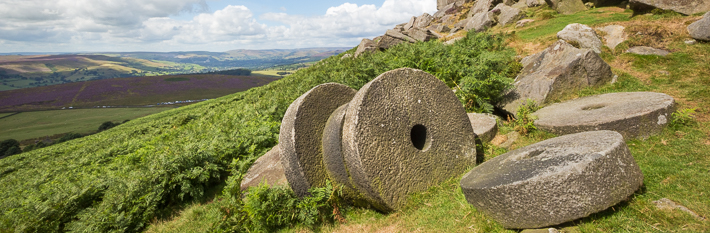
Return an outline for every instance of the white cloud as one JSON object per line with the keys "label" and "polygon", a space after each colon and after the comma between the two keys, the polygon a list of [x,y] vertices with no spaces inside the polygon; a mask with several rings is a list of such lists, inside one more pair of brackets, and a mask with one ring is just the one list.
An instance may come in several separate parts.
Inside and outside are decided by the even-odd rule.
{"label": "white cloud", "polygon": [[[223,51],[240,48],[282,48],[336,46],[355,46],[363,37],[371,38],[382,34],[388,29],[399,23],[407,22],[411,16],[419,15],[425,12],[432,13],[436,8],[436,2],[432,0],[385,0],[381,7],[373,5],[359,5],[348,3],[329,8],[324,15],[311,17],[281,13],[268,13],[261,15],[257,19],[279,22],[283,25],[269,26],[259,22],[247,7],[231,5],[211,13],[206,12],[207,6],[204,0],[0,0],[0,43],[8,43],[23,45],[27,48],[46,48],[53,43],[60,44],[74,50],[103,50],[107,48],[122,50],[200,50]],[[184,12],[199,13],[190,20],[180,20],[169,18]],[[37,47],[31,41],[37,41],[48,44]]]}

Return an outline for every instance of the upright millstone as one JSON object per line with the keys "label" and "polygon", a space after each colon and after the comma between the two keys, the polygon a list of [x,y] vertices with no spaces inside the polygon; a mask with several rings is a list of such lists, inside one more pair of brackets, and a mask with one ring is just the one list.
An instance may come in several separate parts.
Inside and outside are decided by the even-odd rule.
{"label": "upright millstone", "polygon": [[518,229],[540,228],[559,224],[578,219],[606,209],[626,199],[636,191],[643,183],[643,174],[632,156],[621,134],[613,131],[592,131],[562,136],[544,141],[500,155],[478,166],[462,177],[460,184],[464,195],[469,203],[507,228]]}
{"label": "upright millstone", "polygon": [[354,186],[373,206],[383,211],[396,210],[404,204],[408,195],[415,192],[423,191],[448,179],[461,174],[476,164],[476,150],[474,133],[463,106],[447,86],[432,75],[422,71],[408,68],[400,68],[382,74],[361,88],[349,104],[345,116],[342,138],[344,158]]}
{"label": "upright millstone", "polygon": [[342,152],[342,132],[343,122],[348,104],[345,104],[336,109],[329,118],[324,129],[322,142],[323,154],[323,162],[330,178],[337,183],[342,184],[352,189],[356,189],[349,179],[349,174],[346,167]]}
{"label": "upright millstone", "polygon": [[325,83],[317,86],[307,92],[294,101],[287,110],[283,119],[280,131],[279,143],[285,175],[291,187],[298,196],[303,197],[307,195],[309,187],[324,187],[327,176],[323,163],[323,155],[321,146],[323,131],[329,116],[340,106],[349,102],[355,94],[355,90],[345,85],[334,83]]}

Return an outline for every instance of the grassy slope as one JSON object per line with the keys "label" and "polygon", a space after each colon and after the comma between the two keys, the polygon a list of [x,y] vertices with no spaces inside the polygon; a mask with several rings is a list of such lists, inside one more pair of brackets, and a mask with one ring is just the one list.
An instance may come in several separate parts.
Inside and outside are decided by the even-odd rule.
{"label": "grassy slope", "polygon": [[[108,121],[121,122],[138,118],[157,113],[171,109],[170,107],[163,107],[161,108],[126,108],[104,109],[83,109],[61,110],[29,112],[25,112],[9,117],[0,119],[0,141],[12,138],[19,141],[27,139],[36,138],[58,134],[72,132],[84,134],[96,131],[101,123]],[[7,115],[12,113],[0,114],[0,116]]]}
{"label": "grassy slope", "polygon": [[[526,55],[538,52],[556,40],[555,33],[571,22],[586,23],[593,27],[611,24],[636,25],[655,25],[670,30],[663,38],[643,38],[635,37],[619,46],[616,53],[606,48],[602,56],[619,76],[619,82],[596,89],[587,89],[568,95],[565,99],[604,93],[631,91],[653,91],[667,93],[676,99],[679,109],[696,108],[695,121],[687,125],[677,124],[646,140],[632,140],[627,143],[645,175],[645,186],[630,199],[600,213],[557,227],[577,230],[583,232],[710,232],[710,222],[700,221],[679,210],[660,210],[651,202],[663,198],[668,198],[687,207],[701,216],[710,217],[710,118],[710,55],[710,44],[706,43],[689,46],[682,43],[688,36],[683,26],[699,17],[663,16],[638,16],[631,19],[631,13],[618,8],[600,8],[568,16],[559,16],[546,20],[536,16],[537,23],[519,30],[509,42],[519,53]],[[346,224],[324,225],[317,231],[330,232],[515,232],[505,229],[467,203],[460,190],[457,177],[424,193],[415,194],[405,210],[389,215],[366,209],[352,208],[346,212]],[[147,232],[202,232],[209,228],[209,222],[219,221],[219,214],[214,210],[220,205],[214,202],[192,204],[171,219],[154,222]],[[668,57],[642,56],[621,53],[624,49],[641,42],[673,51]],[[535,132],[515,142],[513,149],[551,138],[556,136],[540,132]],[[486,160],[508,151],[488,144]],[[512,131],[512,124],[500,121],[502,134]],[[302,225],[284,231],[304,232],[313,230]],[[515,28],[493,28],[499,32],[511,32]],[[668,76],[661,74],[661,70],[671,72]],[[648,26],[647,35],[656,27]],[[533,14],[547,11],[538,8]]]}

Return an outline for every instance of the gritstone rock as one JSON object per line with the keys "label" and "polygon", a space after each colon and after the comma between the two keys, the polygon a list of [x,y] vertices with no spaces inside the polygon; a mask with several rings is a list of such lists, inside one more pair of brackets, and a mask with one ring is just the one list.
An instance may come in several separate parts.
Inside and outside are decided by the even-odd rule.
{"label": "gritstone rock", "polygon": [[432,38],[437,36],[433,34],[429,31],[430,30],[423,28],[415,27],[405,31],[406,35],[416,40],[421,41],[428,41]]}
{"label": "gritstone rock", "polygon": [[625,27],[624,26],[616,25],[610,25],[599,29],[607,34],[604,37],[605,41],[606,39],[606,44],[610,49],[614,50],[616,46],[623,42],[627,39],[627,35],[624,32]]}
{"label": "gritstone rock", "polygon": [[280,128],[279,143],[281,158],[286,177],[292,190],[300,197],[308,196],[308,189],[312,187],[324,187],[327,176],[323,163],[323,156],[321,147],[323,131],[330,114],[340,106],[349,102],[355,94],[355,90],[345,85],[334,83],[327,83],[316,86],[298,98],[290,105],[285,114]]}
{"label": "gritstone rock", "polygon": [[512,7],[516,8],[517,9],[524,10],[528,8],[527,4],[525,0],[520,0],[520,1],[512,5]]}
{"label": "gritstone rock", "polygon": [[549,106],[541,109],[534,113],[538,118],[535,122],[535,126],[541,130],[558,134],[570,134],[579,132],[599,130],[611,130],[619,132],[627,139],[644,138],[660,132],[670,121],[670,116],[674,109],[674,99],[666,94],[649,92],[627,92],[625,93],[614,93],[585,97]]}
{"label": "gritstone rock", "polygon": [[442,8],[439,9],[433,16],[436,18],[440,18],[445,16],[449,10],[460,6],[455,3],[452,3],[447,5]]}
{"label": "gritstone rock", "polygon": [[345,185],[351,189],[355,189],[349,179],[349,175],[344,160],[342,150],[342,132],[343,122],[348,104],[344,104],[336,109],[329,118],[324,129],[323,134],[322,149],[323,147],[323,162],[329,176],[335,183]]}
{"label": "gritstone rock", "polygon": [[506,93],[502,102],[502,108],[511,113],[516,113],[518,106],[526,102],[528,98],[534,100],[539,104],[543,104],[555,99],[566,93],[572,92],[587,87],[593,87],[605,84],[611,81],[613,77],[610,66],[601,59],[598,54],[590,50],[577,49],[563,40],[560,40],[542,52],[527,57],[522,60],[523,69],[520,74],[516,77],[514,84],[514,89]]}
{"label": "gritstone rock", "polygon": [[391,30],[387,30],[386,34],[379,40],[377,44],[378,48],[383,49],[387,49],[398,44],[406,42],[413,43],[417,42],[416,41],[416,40],[398,31],[390,29]]}
{"label": "gritstone rock", "polygon": [[671,10],[682,14],[689,15],[706,12],[710,11],[710,0],[631,0],[630,2],[631,8],[635,11],[648,11],[652,9],[657,8],[665,10]]}
{"label": "gritstone rock", "polygon": [[471,9],[467,16],[469,18],[473,17],[478,14],[481,13],[487,12],[493,8],[494,4],[499,2],[499,0],[478,0]]}
{"label": "gritstone rock", "polygon": [[410,29],[415,26],[416,17],[414,16],[412,16],[409,22],[404,25],[403,30],[405,30],[405,31]]}
{"label": "gritstone rock", "polygon": [[447,26],[442,24],[437,24],[429,27],[427,28],[430,30],[441,33],[446,33],[450,32],[451,29]]}
{"label": "gritstone rock", "polygon": [[[545,4],[544,0],[525,0],[528,7],[534,7],[539,6]],[[519,0],[522,1],[524,0]]]}
{"label": "gritstone rock", "polygon": [[357,48],[357,49],[354,55],[355,58],[359,57],[361,55],[366,52],[374,52],[378,50],[378,48],[377,43],[369,39],[363,39]]}
{"label": "gritstone rock", "polygon": [[405,203],[409,194],[422,191],[460,174],[476,163],[475,137],[469,120],[464,109],[455,95],[443,82],[423,71],[407,68],[400,68],[382,74],[361,88],[349,104],[345,116],[342,138],[343,144],[342,148],[348,171],[357,190],[375,207],[383,211],[397,210]]}
{"label": "gritstone rock", "polygon": [[268,152],[255,161],[253,165],[249,168],[242,181],[240,187],[241,190],[245,190],[250,187],[255,187],[262,183],[266,183],[271,187],[279,186],[288,187],[288,182],[285,176],[283,166],[281,162],[280,151],[278,144]]}
{"label": "gritstone rock", "polygon": [[342,56],[341,59],[342,60],[347,59],[352,57],[352,55],[350,54],[346,54]]}
{"label": "gritstone rock", "polygon": [[462,177],[460,184],[463,192],[468,202],[487,215],[500,223],[506,228],[518,229],[546,227],[572,221],[606,209],[622,201],[634,193],[643,184],[643,175],[620,134],[613,131],[593,131],[557,137],[500,155],[478,166]]}
{"label": "gritstone rock", "polygon": [[648,55],[665,56],[669,54],[670,54],[670,52],[663,50],[645,46],[634,46],[636,47],[629,48],[626,52],[641,55]]}
{"label": "gritstone rock", "polygon": [[506,5],[502,3],[497,5],[493,10],[497,9],[501,12],[500,13],[498,17],[498,21],[501,26],[504,26],[510,23],[516,22],[517,21],[525,17],[525,13],[520,10]]}
{"label": "gritstone rock", "polygon": [[493,26],[496,22],[495,16],[494,13],[490,12],[485,12],[477,14],[465,25],[464,30],[473,30],[476,32],[482,32]]}
{"label": "gritstone rock", "polygon": [[574,41],[579,44],[581,49],[590,49],[597,53],[597,54],[601,53],[602,43],[595,31],[593,29],[586,25],[575,23],[567,25],[562,31],[557,33],[557,37],[564,40],[569,41]]}
{"label": "gritstone rock", "polygon": [[583,0],[545,0],[549,6],[555,10],[560,13],[563,14],[567,15],[576,13],[581,11],[588,10],[582,1]]}
{"label": "gritstone rock", "polygon": [[468,117],[473,128],[475,134],[484,142],[490,142],[496,135],[498,130],[497,125],[496,116],[489,114],[471,113],[467,113]]}
{"label": "gritstone rock", "polygon": [[445,9],[444,7],[455,3],[458,0],[437,0],[437,10],[441,10]]}
{"label": "gritstone rock", "polygon": [[708,12],[704,14],[703,18],[691,24],[687,27],[689,34],[695,39],[705,41],[710,41],[710,12]]}
{"label": "gritstone rock", "polygon": [[423,13],[422,15],[416,18],[414,25],[414,27],[423,28],[425,28],[430,25],[431,22],[434,21],[435,18],[427,13]]}

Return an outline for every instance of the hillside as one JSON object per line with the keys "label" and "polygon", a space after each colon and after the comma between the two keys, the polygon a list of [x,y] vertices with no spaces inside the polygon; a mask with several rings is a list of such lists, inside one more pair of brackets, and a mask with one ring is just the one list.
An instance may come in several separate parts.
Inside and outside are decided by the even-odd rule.
{"label": "hillside", "polygon": [[[238,187],[243,175],[254,160],[276,145],[282,118],[290,103],[317,84],[336,82],[358,89],[383,72],[402,67],[420,69],[432,74],[451,87],[468,111],[491,111],[518,74],[522,57],[540,52],[557,41],[556,33],[571,23],[583,23],[595,28],[612,24],[625,24],[632,36],[615,50],[604,47],[600,56],[618,77],[616,82],[567,94],[555,101],[561,101],[603,93],[649,91],[666,93],[674,97],[679,105],[673,123],[659,134],[644,140],[633,139],[626,142],[644,175],[644,186],[627,200],[601,212],[554,227],[569,232],[707,232],[710,225],[702,216],[710,216],[710,203],[707,191],[710,187],[710,117],[708,113],[710,74],[710,43],[685,44],[689,37],[685,26],[701,18],[664,12],[632,17],[635,12],[616,7],[595,8],[568,15],[559,15],[546,6],[528,8],[525,13],[536,21],[519,29],[514,25],[492,27],[492,33],[458,32],[441,39],[414,43],[401,43],[386,50],[345,59],[355,53],[355,49],[326,59],[287,77],[250,90],[140,118],[101,133],[0,160],[0,192],[4,198],[0,202],[0,231],[44,232],[65,231],[233,232],[252,231],[405,232],[518,232],[507,229],[469,204],[461,192],[459,177],[412,196],[404,210],[387,214],[368,208],[351,206],[339,201],[338,193],[331,187],[316,191],[320,194],[294,209],[306,211],[295,217],[267,211],[273,204],[294,203],[293,193],[283,189],[271,190],[263,187],[243,200]],[[509,151],[557,136],[533,129],[506,148],[487,143],[481,148],[487,161]],[[666,56],[639,55],[622,52],[627,48],[643,44],[667,49],[673,52]],[[657,208],[653,202],[662,198],[672,199],[697,214],[699,218],[680,210]],[[515,119],[499,120],[500,136],[520,128]],[[455,37],[462,37],[448,46],[441,43]]]}

